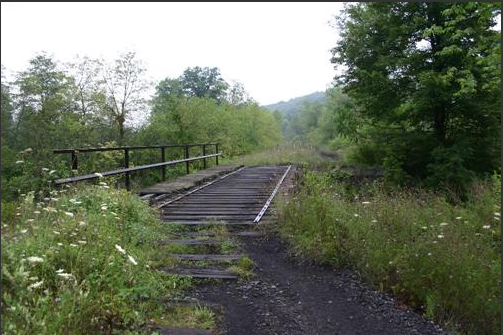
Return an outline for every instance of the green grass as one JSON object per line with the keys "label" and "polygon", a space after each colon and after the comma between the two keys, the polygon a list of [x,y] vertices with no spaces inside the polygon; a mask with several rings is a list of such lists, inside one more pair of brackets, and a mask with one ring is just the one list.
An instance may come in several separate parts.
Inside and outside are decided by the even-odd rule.
{"label": "green grass", "polygon": [[322,159],[318,153],[315,147],[307,145],[299,145],[279,145],[274,147],[250,154],[234,158],[229,163],[240,164],[249,166],[262,165],[278,165],[295,163],[300,164],[318,163]]}
{"label": "green grass", "polygon": [[197,326],[200,319],[202,327],[207,327],[211,322],[207,316],[197,317],[198,310],[185,311],[186,317],[179,320],[171,315],[169,310],[162,309],[154,300],[161,297],[179,296],[192,285],[191,279],[165,274],[154,268],[155,260],[166,253],[165,249],[157,246],[157,241],[165,236],[166,228],[157,218],[156,213],[137,197],[127,192],[101,186],[92,186],[52,192],[51,196],[39,202],[34,201],[34,193],[29,193],[18,203],[2,204],[1,270],[2,298],[2,334],[80,334],[128,332],[140,333],[149,331],[152,319],[178,320],[176,324],[185,323]]}
{"label": "green grass", "polygon": [[442,196],[417,189],[387,192],[377,183],[358,188],[333,179],[327,173],[307,171],[296,195],[282,200],[279,230],[283,237],[291,241],[295,252],[338,267],[348,267],[356,269],[366,280],[382,290],[391,291],[396,297],[423,312],[429,318],[442,323],[448,327],[469,334],[499,334],[501,327],[500,318],[501,314],[500,289],[501,280],[500,179],[496,177],[493,182],[480,182],[473,185],[469,201],[455,206]]}

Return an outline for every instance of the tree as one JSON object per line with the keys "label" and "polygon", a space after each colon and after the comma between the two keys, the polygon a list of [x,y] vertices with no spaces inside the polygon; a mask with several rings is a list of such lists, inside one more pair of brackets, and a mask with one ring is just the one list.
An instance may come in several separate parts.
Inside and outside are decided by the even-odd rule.
{"label": "tree", "polygon": [[2,140],[6,140],[10,139],[11,135],[13,119],[12,116],[13,109],[11,96],[10,91],[8,86],[5,82],[4,72],[4,68],[2,64],[1,71],[2,71],[1,76],[1,100],[0,98],[1,106],[1,134]]}
{"label": "tree", "polygon": [[220,103],[224,101],[226,97],[226,91],[229,86],[221,76],[219,69],[206,67],[202,68],[197,66],[191,68],[187,68],[179,79],[184,93],[188,97],[200,97],[198,98],[207,97],[213,99]]}
{"label": "tree", "polygon": [[439,165],[452,166],[449,157],[455,157],[457,172],[467,176],[472,172],[485,173],[499,168],[500,106],[500,32],[493,29],[501,5],[495,3],[445,3],[431,2],[425,3],[399,2],[394,3],[362,3],[347,5],[340,19],[341,39],[333,50],[332,63],[345,66],[346,71],[336,79],[356,104],[355,111],[364,121],[360,127],[365,128],[368,139],[382,152],[380,164],[388,157],[412,176],[427,178],[430,184],[458,184],[442,174]]}
{"label": "tree", "polygon": [[128,52],[120,55],[112,64],[102,64],[102,74],[104,87],[107,97],[106,109],[113,122],[117,125],[119,134],[119,142],[123,143],[125,130],[125,122],[132,114],[137,113],[145,112],[147,105],[144,95],[149,85],[145,78],[145,69],[142,64],[136,57],[135,52]]}
{"label": "tree", "polygon": [[46,149],[56,144],[60,144],[64,134],[59,132],[59,125],[69,118],[73,118],[72,81],[51,57],[43,53],[30,60],[28,70],[18,74],[15,83],[19,91],[15,98],[17,107],[16,144],[19,148],[28,147],[35,149]]}
{"label": "tree", "polygon": [[227,95],[227,101],[232,104],[235,105],[241,105],[249,103],[253,103],[254,101],[245,89],[243,84],[239,82],[232,82],[232,83],[229,88]]}
{"label": "tree", "polygon": [[99,77],[100,65],[99,61],[85,57],[81,58],[77,56],[74,62],[67,65],[69,75],[73,78],[75,95],[74,97],[75,109],[79,111],[82,125],[88,125],[93,118],[98,118],[101,114],[101,108],[103,107],[105,98],[105,93],[101,87]]}

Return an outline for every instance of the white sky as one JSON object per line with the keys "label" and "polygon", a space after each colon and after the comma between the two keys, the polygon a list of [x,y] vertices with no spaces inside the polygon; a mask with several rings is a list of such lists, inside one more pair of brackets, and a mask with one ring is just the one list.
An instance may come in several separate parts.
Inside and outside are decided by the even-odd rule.
{"label": "white sky", "polygon": [[328,24],[342,7],[342,3],[1,3],[1,61],[9,73],[26,69],[30,58],[40,51],[46,51],[59,61],[71,61],[76,54],[113,60],[121,51],[134,50],[147,67],[150,78],[156,81],[169,77],[178,77],[189,66],[202,66],[218,67],[226,81],[235,80],[241,82],[252,97],[261,104],[268,104],[326,89],[336,74],[330,59],[330,49],[336,45],[337,32]]}

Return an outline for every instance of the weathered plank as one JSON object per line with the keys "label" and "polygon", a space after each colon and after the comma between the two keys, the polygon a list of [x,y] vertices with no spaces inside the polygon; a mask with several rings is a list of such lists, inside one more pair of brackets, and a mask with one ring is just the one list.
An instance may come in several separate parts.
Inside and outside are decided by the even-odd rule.
{"label": "weathered plank", "polygon": [[185,276],[195,278],[204,278],[225,279],[238,279],[238,274],[234,272],[226,270],[223,270],[215,268],[172,268],[170,269],[163,269],[162,271],[168,274],[172,274],[181,276]]}
{"label": "weathered plank", "polygon": [[174,244],[193,245],[215,245],[220,244],[226,242],[231,242],[230,240],[216,239],[164,239],[159,242],[159,244],[163,245],[170,244]]}
{"label": "weathered plank", "polygon": [[237,254],[233,255],[217,254],[168,254],[167,256],[171,258],[182,260],[195,261],[221,261],[226,262],[236,261],[243,257],[243,255]]}

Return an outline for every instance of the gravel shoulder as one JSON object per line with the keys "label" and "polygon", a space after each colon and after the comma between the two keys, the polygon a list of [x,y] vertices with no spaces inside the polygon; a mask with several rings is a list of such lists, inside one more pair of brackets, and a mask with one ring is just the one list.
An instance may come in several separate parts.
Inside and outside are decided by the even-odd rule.
{"label": "gravel shoulder", "polygon": [[442,334],[442,328],[426,320],[416,313],[394,301],[390,296],[374,291],[360,281],[353,271],[335,269],[331,267],[305,263],[288,255],[288,246],[276,235],[270,234],[263,237],[244,237],[240,239],[244,250],[256,263],[253,277],[246,282],[225,282],[199,285],[192,295],[201,301],[219,304],[223,307],[222,321],[219,332],[223,334],[393,334]]}

